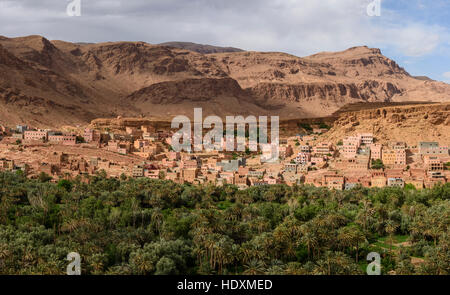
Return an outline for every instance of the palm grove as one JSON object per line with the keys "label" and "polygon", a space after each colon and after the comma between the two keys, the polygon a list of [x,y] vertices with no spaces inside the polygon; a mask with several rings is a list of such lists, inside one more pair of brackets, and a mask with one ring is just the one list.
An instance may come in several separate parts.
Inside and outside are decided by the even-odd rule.
{"label": "palm grove", "polygon": [[0,173],[0,274],[65,274],[67,265],[66,257],[69,252],[78,252],[81,257],[82,274],[136,274],[140,275],[191,274],[259,274],[316,275],[365,274],[367,253],[378,252],[382,256],[382,274],[435,274],[442,275],[450,273],[450,184],[420,191],[411,187],[375,189],[357,188],[344,192],[306,186],[273,185],[239,190],[230,184],[222,187],[184,185],[148,179],[108,178],[102,173],[83,179],[52,181],[44,175],[35,180],[28,179],[19,174]]}

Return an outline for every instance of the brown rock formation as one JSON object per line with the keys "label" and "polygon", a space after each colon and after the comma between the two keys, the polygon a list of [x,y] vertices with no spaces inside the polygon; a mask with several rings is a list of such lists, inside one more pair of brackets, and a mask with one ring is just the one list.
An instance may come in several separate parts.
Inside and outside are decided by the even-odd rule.
{"label": "brown rock formation", "polygon": [[388,107],[368,110],[364,110],[353,112],[347,112],[340,114],[329,133],[322,136],[323,140],[337,141],[347,136],[363,132],[372,132],[381,142],[394,141],[399,141],[406,142],[413,147],[420,141],[438,141],[444,145],[450,144],[450,103],[444,103],[442,104],[434,104],[403,106]]}
{"label": "brown rock formation", "polygon": [[381,54],[380,50],[363,47],[357,47],[335,53],[322,53],[302,58],[283,53],[239,52],[227,52],[205,54],[169,46],[153,45],[142,42],[115,42],[95,44],[82,44],[48,40],[40,35],[16,38],[0,37],[0,123],[12,124],[27,123],[39,126],[58,126],[72,124],[84,124],[98,117],[134,117],[143,115],[156,119],[171,120],[172,116],[184,114],[191,115],[194,107],[202,107],[205,115],[213,114],[220,115],[279,115],[281,120],[328,116],[350,103],[413,101],[432,101],[441,102],[450,100],[450,85],[426,79],[418,79],[411,76],[394,62]]}

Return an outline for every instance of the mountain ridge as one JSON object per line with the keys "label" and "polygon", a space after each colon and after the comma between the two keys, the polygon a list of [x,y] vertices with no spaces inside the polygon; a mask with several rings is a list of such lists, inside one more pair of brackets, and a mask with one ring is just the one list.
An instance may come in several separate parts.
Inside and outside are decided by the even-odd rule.
{"label": "mountain ridge", "polygon": [[50,41],[44,37],[34,35],[15,38],[0,37],[0,71],[7,74],[0,75],[0,123],[16,124],[25,123],[38,126],[52,126],[87,123],[94,119],[121,116],[143,116],[168,120],[177,115],[192,115],[193,107],[203,107],[206,115],[226,116],[231,114],[278,115],[283,119],[321,117],[330,115],[344,106],[353,103],[421,101],[443,102],[450,101],[450,85],[440,82],[413,77],[394,61],[382,55],[379,49],[363,46],[355,47],[339,52],[321,52],[304,58],[285,53],[245,51],[212,53],[204,54],[185,49],[139,42],[72,43],[58,40]]}
{"label": "mountain ridge", "polygon": [[230,47],[212,46],[214,45],[201,44],[190,42],[173,41],[169,42],[160,43],[157,45],[173,47],[175,48],[184,49],[204,54],[218,53],[235,52],[242,52],[245,50],[238,48]]}

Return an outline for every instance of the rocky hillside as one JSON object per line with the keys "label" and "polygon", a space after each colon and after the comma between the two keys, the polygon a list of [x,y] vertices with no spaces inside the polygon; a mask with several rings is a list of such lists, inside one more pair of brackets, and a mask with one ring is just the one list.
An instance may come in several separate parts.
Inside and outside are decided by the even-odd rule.
{"label": "rocky hillside", "polygon": [[204,107],[204,116],[213,114],[223,116],[231,114],[280,115],[282,120],[328,116],[348,104],[355,103],[409,101],[429,101],[442,102],[450,100],[450,85],[426,79],[419,79],[411,76],[394,62],[381,54],[380,50],[363,47],[357,47],[335,53],[322,53],[302,58],[283,53],[241,52],[225,52],[193,50],[185,46],[152,45],[142,42],[114,42],[94,44],[50,41],[40,35],[16,38],[0,37],[0,123],[26,123],[38,126],[82,125],[98,117],[132,117],[143,116],[147,118],[169,120],[174,116],[183,114],[192,116],[194,107]]}
{"label": "rocky hillside", "polygon": [[420,141],[439,141],[441,144],[450,145],[450,103],[443,103],[441,104],[434,104],[403,106],[399,106],[349,112],[342,113],[334,123],[333,128],[327,133],[320,138],[320,140],[336,142],[347,136],[365,132],[372,132],[380,142],[395,141],[407,142],[410,145],[415,146]]}

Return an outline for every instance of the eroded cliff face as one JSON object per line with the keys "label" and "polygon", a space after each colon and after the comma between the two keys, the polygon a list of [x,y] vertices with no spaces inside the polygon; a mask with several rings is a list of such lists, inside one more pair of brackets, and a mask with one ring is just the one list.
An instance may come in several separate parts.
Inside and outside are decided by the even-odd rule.
{"label": "eroded cliff face", "polygon": [[297,102],[308,101],[314,99],[320,99],[345,102],[353,102],[364,101],[369,102],[374,101],[389,102],[395,94],[401,93],[401,90],[395,85],[389,82],[367,81],[359,83],[323,83],[325,82],[313,83],[284,84],[268,83],[262,83],[250,89],[250,92],[256,97],[264,99],[266,101],[282,101]]}
{"label": "eroded cliff face", "polygon": [[207,54],[166,46],[152,45],[142,42],[114,42],[94,44],[78,44],[61,41],[49,41],[40,35],[16,38],[0,37],[0,123],[9,124],[26,123],[42,127],[51,127],[70,124],[83,124],[100,117],[137,117],[142,115],[156,119],[171,120],[174,116],[192,113],[194,107],[202,107],[205,115],[279,115],[281,120],[329,116],[345,105],[353,103],[411,101],[431,101],[444,102],[450,100],[450,85],[439,82],[413,78],[392,60],[382,55],[380,50],[366,47],[355,47],[341,52],[321,53],[302,58],[283,53],[271,52],[230,52]]}
{"label": "eroded cliff face", "polygon": [[172,81],[157,83],[130,94],[127,98],[134,103],[144,103],[149,102],[153,104],[176,104],[185,101],[197,102],[200,101],[207,101],[220,96],[241,98],[246,99],[247,95],[241,88],[237,82],[230,78],[219,79],[206,78],[202,79],[189,79],[178,81]]}
{"label": "eroded cliff face", "polygon": [[337,72],[349,77],[359,77],[376,76],[380,77],[387,76],[391,77],[395,76],[400,77],[409,76],[409,74],[394,61],[382,55],[381,50],[376,48],[369,48],[365,46],[355,47],[341,52],[330,52],[320,53],[307,57],[309,60],[333,65]]}
{"label": "eroded cliff face", "polygon": [[450,103],[434,104],[407,106],[391,107],[343,113],[339,117],[334,123],[330,132],[322,136],[322,140],[331,140],[336,141],[350,135],[365,132],[372,132],[381,142],[394,141],[399,141],[406,142],[410,145],[415,146],[420,141],[438,141],[446,145],[450,145]]}

